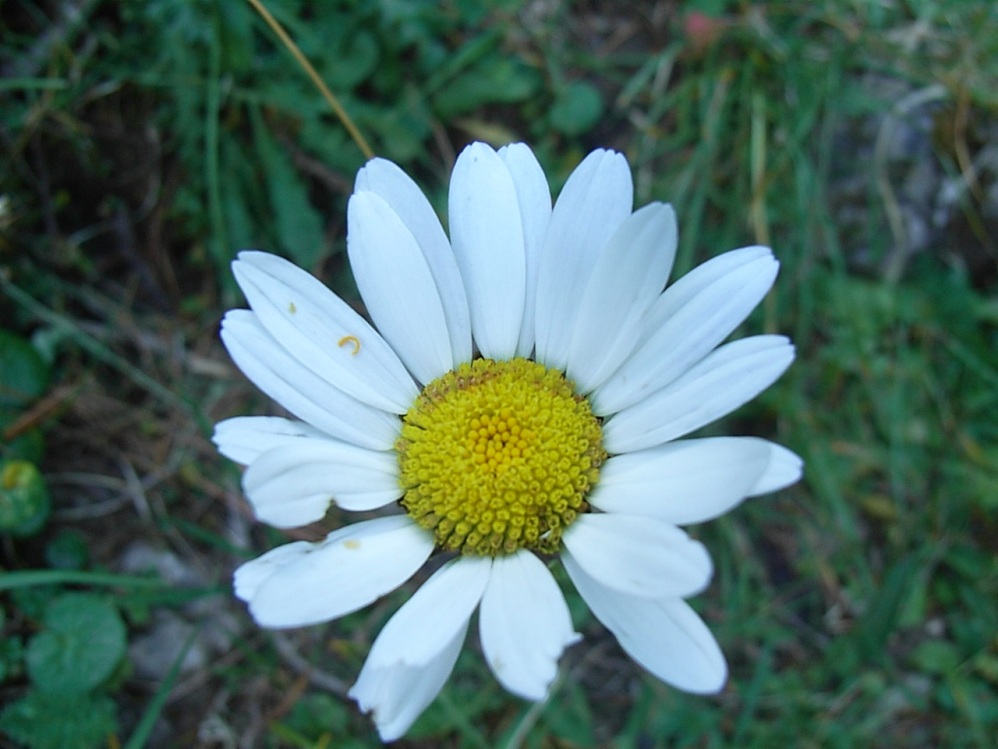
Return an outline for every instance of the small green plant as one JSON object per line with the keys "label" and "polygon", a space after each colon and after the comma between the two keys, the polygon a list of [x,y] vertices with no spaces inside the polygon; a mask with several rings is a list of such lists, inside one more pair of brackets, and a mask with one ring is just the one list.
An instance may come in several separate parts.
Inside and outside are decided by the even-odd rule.
{"label": "small green plant", "polygon": [[[29,620],[32,608],[43,607],[41,627],[26,643],[12,625],[8,630],[6,613],[0,608],[0,682],[26,675],[30,686],[0,713],[0,732],[32,749],[86,749],[99,745],[116,729],[115,704],[103,688],[121,662],[125,651],[125,627],[116,609],[104,597],[83,593],[59,593],[53,588],[38,588],[15,599],[17,621]],[[51,504],[47,485],[36,464],[43,458],[44,442],[40,430],[30,417],[30,408],[47,392],[51,369],[29,342],[9,331],[0,331],[0,428],[4,437],[0,447],[0,532],[18,540],[40,534],[49,518]]]}
{"label": "small green plant", "polygon": [[0,453],[0,532],[22,537],[33,535],[43,527],[49,515],[50,505],[47,487],[36,465],[43,453],[43,440],[39,430],[26,416],[27,409],[47,390],[50,374],[49,367],[33,347],[24,339],[6,330],[0,330]]}
{"label": "small green plant", "polygon": [[40,530],[45,523],[50,509],[50,501],[43,477],[33,463],[23,460],[5,460],[0,463],[0,530],[16,536],[29,536]]}
{"label": "small green plant", "polygon": [[122,661],[126,645],[126,627],[117,610],[105,597],[93,593],[62,593],[51,599],[45,609],[41,629],[30,640],[25,652],[25,663],[30,686],[25,695],[0,712],[0,731],[34,749],[87,749],[98,746],[117,729],[115,704],[107,692]]}

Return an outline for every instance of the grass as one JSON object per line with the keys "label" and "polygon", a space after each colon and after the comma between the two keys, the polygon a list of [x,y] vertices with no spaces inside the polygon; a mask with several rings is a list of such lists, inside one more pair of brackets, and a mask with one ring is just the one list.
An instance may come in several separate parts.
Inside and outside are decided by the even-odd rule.
{"label": "grass", "polygon": [[[788,333],[798,347],[798,361],[777,385],[715,430],[775,437],[805,457],[804,482],[694,530],[715,556],[716,581],[695,603],[715,631],[732,667],[729,686],[714,699],[683,695],[642,674],[572,595],[569,606],[587,641],[567,652],[552,698],[537,707],[506,695],[484,667],[473,637],[446,688],[399,746],[566,747],[989,746],[998,726],[998,563],[995,558],[998,382],[994,183],[996,15],[986,4],[939,2],[660,2],[645,6],[491,3],[311,3],[272,0],[267,5],[318,69],[376,150],[414,173],[442,209],[453,155],[470,139],[530,141],[556,183],[593,146],[621,148],[634,168],[638,204],[668,199],[680,216],[679,273],[728,248],[771,243],[783,266],[776,288],[745,329]],[[343,256],[345,199],[363,157],[294,62],[247,5],[159,0],[138,4],[22,1],[0,5],[4,17],[0,245],[2,328],[30,340],[52,373],[46,392],[3,412],[4,458],[30,433],[52,496],[53,513],[42,533],[2,539],[0,701],[7,705],[34,688],[24,661],[50,599],[71,588],[114,597],[134,646],[168,616],[193,626],[205,644],[193,666],[171,659],[160,680],[130,671],[128,656],[92,697],[114,699],[117,721],[91,745],[361,747],[378,745],[369,723],[340,692],[356,675],[374,636],[407,590],[334,624],[275,637],[254,627],[224,588],[235,563],[288,538],[253,523],[240,497],[237,472],[206,441],[211,423],[229,415],[264,412],[268,404],[232,369],[216,337],[222,310],[241,303],[227,267],[237,248],[256,246],[279,252],[321,275],[339,294],[357,300]],[[137,540],[167,553],[199,581],[187,595],[171,595],[120,571],[121,553]],[[53,554],[70,537],[84,542],[71,561]],[[722,20],[698,28],[688,14],[702,9]]]}

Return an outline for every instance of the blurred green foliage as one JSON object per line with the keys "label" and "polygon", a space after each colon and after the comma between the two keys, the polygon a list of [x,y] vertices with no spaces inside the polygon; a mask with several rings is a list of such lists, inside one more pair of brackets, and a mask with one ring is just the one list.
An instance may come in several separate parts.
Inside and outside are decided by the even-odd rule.
{"label": "blurred green foliage", "polygon": [[[978,155],[993,150],[998,23],[992,4],[929,1],[761,2],[565,3],[269,0],[271,7],[380,154],[401,163],[443,210],[450,160],[468,139],[530,141],[557,187],[592,146],[622,148],[634,167],[637,202],[674,202],[681,226],[678,272],[724,250],[754,242],[772,244],[783,268],[775,290],[746,329],[788,332],[798,346],[798,361],[780,383],[722,427],[728,433],[770,433],[806,458],[805,482],[695,531],[716,558],[716,582],[697,602],[732,663],[730,685],[717,699],[682,695],[636,673],[573,594],[568,602],[587,642],[568,652],[557,691],[542,709],[517,701],[498,688],[476,652],[464,652],[453,677],[401,746],[660,747],[723,746],[990,746],[998,730],[998,490],[998,315],[994,218],[984,207],[997,175]],[[237,302],[227,264],[239,248],[279,251],[351,294],[342,258],[345,201],[362,156],[298,67],[245,3],[193,0],[1,3],[0,193],[0,425],[4,458],[58,471],[65,456],[44,446],[66,428],[57,410],[23,420],[54,388],[100,382],[137,416],[128,443],[134,451],[187,423],[261,410],[221,367],[214,326],[223,308]],[[108,564],[62,521],[37,526],[37,539],[7,537],[1,563],[10,571],[46,565],[59,582],[24,586],[0,606],[0,689],[6,701],[0,730],[30,747],[102,745],[118,724],[136,747],[149,743],[176,671],[153,698],[123,716],[124,642],[162,610],[178,608],[198,594],[125,586],[117,604],[67,587],[110,584],[68,574]],[[303,683],[265,636],[252,629],[204,678],[219,695],[237,695],[210,715],[238,730],[268,708],[262,746],[375,746],[371,725],[350,704]],[[155,511],[142,530],[160,544],[203,555],[213,570],[230,564],[234,546],[219,499],[239,490],[220,462],[179,439],[147,448]],[[883,185],[899,183],[874,150],[888,116],[905,121],[897,101],[909,94],[928,97],[927,163],[959,187],[952,222],[918,253],[899,253],[895,210]],[[374,633],[407,593],[323,629],[303,648],[310,661],[347,679],[356,674]],[[79,646],[98,627],[107,641],[92,653]],[[95,444],[106,418],[87,413]],[[859,199],[845,200],[842,185],[859,181]],[[40,731],[39,715],[69,717]],[[121,463],[102,455],[94,474]],[[260,549],[284,539],[271,532]]]}
{"label": "blurred green foliage", "polygon": [[68,593],[51,599],[45,609],[40,631],[31,638],[25,653],[26,669],[31,685],[23,697],[8,704],[0,714],[0,731],[35,749],[90,749],[101,745],[117,728],[115,705],[102,687],[122,661],[125,649],[125,626],[115,608],[106,599],[87,593]]}
{"label": "blurred green foliage", "polygon": [[29,536],[38,532],[45,524],[51,508],[48,490],[44,479],[35,464],[43,457],[43,438],[37,426],[24,421],[25,413],[46,391],[50,376],[50,368],[29,342],[8,331],[0,329],[0,431],[3,435],[0,445],[0,533],[7,533],[17,536]]}

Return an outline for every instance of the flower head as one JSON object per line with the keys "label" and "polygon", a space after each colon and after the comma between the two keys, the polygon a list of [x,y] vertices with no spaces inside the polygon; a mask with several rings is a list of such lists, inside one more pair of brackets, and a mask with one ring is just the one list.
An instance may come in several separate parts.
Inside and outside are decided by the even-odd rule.
{"label": "flower head", "polygon": [[356,281],[375,328],[306,272],[273,255],[244,251],[232,267],[251,308],[227,313],[221,335],[234,361],[254,383],[295,417],[237,417],[218,424],[214,439],[223,455],[246,465],[243,488],[259,519],[283,529],[319,521],[332,503],[346,511],[395,510],[336,530],[319,543],[289,542],[238,568],[234,588],[263,627],[293,627],[331,620],[364,607],[409,580],[436,551],[451,556],[406,602],[379,633],[351,694],[374,718],[383,740],[399,738],[437,694],[454,666],[473,612],[478,609],[482,650],[495,677],[511,692],[534,701],[545,698],[564,648],[580,639],[548,564],[556,556],[593,612],[638,663],[662,680],[688,692],[715,693],[726,681],[726,663],[710,631],[684,599],[704,589],[713,573],[709,553],[679,527],[717,517],[746,498],[784,487],[800,478],[801,461],[784,447],[750,437],[680,439],[747,402],[775,381],[793,360],[794,349],[784,336],[764,335],[723,343],[770,289],[779,266],[767,247],[746,247],[716,257],[667,287],[678,231],[671,207],[657,202],[633,212],[630,170],[621,154],[595,150],[572,173],[553,208],[545,176],[530,149],[519,143],[497,150],[476,142],[460,153],[449,192],[449,238],[418,186],[393,163],[375,158],[360,171],[348,209],[348,252]]}

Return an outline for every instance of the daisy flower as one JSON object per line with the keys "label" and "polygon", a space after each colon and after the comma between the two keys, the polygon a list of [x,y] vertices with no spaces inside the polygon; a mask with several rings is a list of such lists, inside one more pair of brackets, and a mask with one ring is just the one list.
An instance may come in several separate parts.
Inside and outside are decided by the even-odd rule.
{"label": "daisy flower", "polygon": [[461,152],[452,173],[448,203],[449,237],[417,184],[392,162],[375,158],[360,170],[348,208],[348,258],[373,326],[313,277],[280,257],[259,252],[241,252],[232,269],[251,309],[227,312],[220,335],[244,375],[294,417],[236,417],[217,424],[214,440],[223,455],[246,466],[242,486],[259,520],[283,529],[320,521],[333,503],[343,511],[387,511],[335,530],[319,543],[289,542],[236,569],[235,590],[260,626],[285,629],[329,621],[358,610],[402,585],[437,553],[445,560],[380,630],[350,695],[373,717],[383,741],[400,738],[439,692],[455,664],[476,608],[482,651],[493,674],[508,691],[532,701],[545,698],[565,648],[580,639],[549,566],[558,559],[587,605],[635,661],[664,682],[693,693],[717,693],[726,681],[726,661],[708,628],[684,599],[703,591],[713,574],[709,552],[679,527],[712,519],[748,498],[798,481],[802,462],[784,447],[753,437],[683,438],[755,397],[783,373],[795,355],[788,338],[764,334],[724,343],[773,285],[779,265],[768,248],[752,246],[719,255],[667,287],[678,233],[672,207],[656,202],[634,211],[631,172],[621,153],[595,150],[573,171],[553,207],[547,180],[530,148],[518,143],[499,150],[477,142]]}

